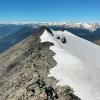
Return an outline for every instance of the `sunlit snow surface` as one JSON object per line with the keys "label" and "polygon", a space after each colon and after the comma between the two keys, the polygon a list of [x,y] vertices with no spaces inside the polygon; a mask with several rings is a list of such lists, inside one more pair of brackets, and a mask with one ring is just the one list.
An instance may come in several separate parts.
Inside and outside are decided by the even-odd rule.
{"label": "sunlit snow surface", "polygon": [[[67,31],[52,31],[54,35],[55,36],[53,36],[45,30],[41,37],[41,42],[50,42],[54,43],[54,46],[51,46],[50,48],[55,54],[54,58],[57,63],[57,65],[53,68],[50,71],[50,75],[48,76],[53,76],[57,79],[59,80],[58,85],[67,85],[72,86],[70,87],[74,89],[76,95],[80,97],[83,100],[100,100],[100,46],[98,46],[88,41],[78,37]],[[67,43],[63,44],[61,41],[61,37],[62,39],[64,36],[67,40]],[[60,39],[57,39],[58,36],[60,36]]]}

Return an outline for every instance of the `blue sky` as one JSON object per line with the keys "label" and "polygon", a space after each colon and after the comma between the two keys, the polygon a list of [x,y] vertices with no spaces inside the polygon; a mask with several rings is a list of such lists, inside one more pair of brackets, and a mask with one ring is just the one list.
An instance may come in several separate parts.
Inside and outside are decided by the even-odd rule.
{"label": "blue sky", "polygon": [[0,20],[16,20],[31,21],[38,21],[36,22],[45,21],[79,21],[96,22],[100,22],[100,0],[0,0]]}

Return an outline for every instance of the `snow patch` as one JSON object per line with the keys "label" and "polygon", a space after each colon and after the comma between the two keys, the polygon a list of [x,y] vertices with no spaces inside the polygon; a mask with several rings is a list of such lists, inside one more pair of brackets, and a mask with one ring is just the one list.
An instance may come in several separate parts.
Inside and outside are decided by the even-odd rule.
{"label": "snow patch", "polygon": [[[50,75],[48,76],[53,76],[60,81],[58,83],[57,85],[67,85],[72,86],[70,87],[74,89],[76,95],[83,100],[100,100],[100,60],[100,47],[86,40],[80,38],[67,31],[52,31],[54,35],[55,36],[53,36],[45,30],[41,37],[41,42],[50,42],[54,43],[54,46],[51,46],[50,48],[55,54],[54,59],[56,60],[57,64],[55,67],[50,70]],[[64,37],[68,40],[67,41],[64,45],[61,41],[61,39],[57,39],[57,36],[61,37],[60,38]]]}

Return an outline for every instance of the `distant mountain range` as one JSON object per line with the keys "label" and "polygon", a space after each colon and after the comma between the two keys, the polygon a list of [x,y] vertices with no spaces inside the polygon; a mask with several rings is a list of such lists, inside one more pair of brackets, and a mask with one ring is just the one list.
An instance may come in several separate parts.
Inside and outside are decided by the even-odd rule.
{"label": "distant mountain range", "polygon": [[57,23],[48,22],[42,23],[25,23],[19,22],[21,23],[17,23],[13,22],[15,23],[4,23],[0,24],[0,52],[2,52],[12,46],[21,41],[25,38],[32,34],[32,33],[36,31],[42,26],[47,26],[52,29],[55,30],[67,30],[72,33],[80,37],[88,40],[92,42],[94,42],[100,39],[100,24],[94,23],[96,24],[88,23],[73,23],[75,22],[65,23],[61,22]]}

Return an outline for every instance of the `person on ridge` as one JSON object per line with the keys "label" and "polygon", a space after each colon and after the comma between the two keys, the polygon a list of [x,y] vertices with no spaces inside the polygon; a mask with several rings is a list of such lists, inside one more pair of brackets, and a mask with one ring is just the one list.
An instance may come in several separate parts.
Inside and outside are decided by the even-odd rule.
{"label": "person on ridge", "polygon": [[[51,85],[46,85],[42,88],[45,90],[46,97],[47,95],[47,100],[51,99],[52,100],[53,100],[55,96],[57,98],[58,98],[57,94],[54,89]],[[53,98],[53,93],[55,93],[55,95]]]}

